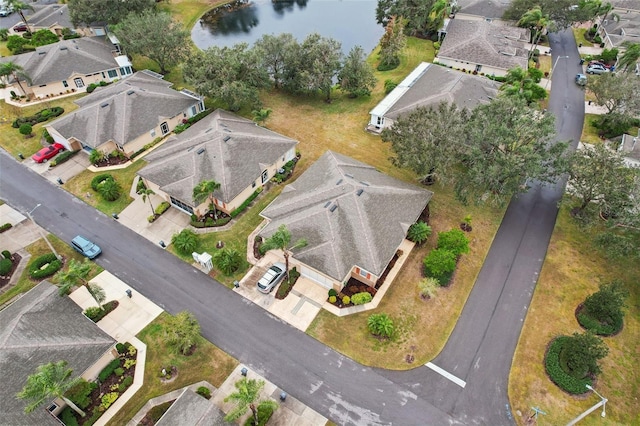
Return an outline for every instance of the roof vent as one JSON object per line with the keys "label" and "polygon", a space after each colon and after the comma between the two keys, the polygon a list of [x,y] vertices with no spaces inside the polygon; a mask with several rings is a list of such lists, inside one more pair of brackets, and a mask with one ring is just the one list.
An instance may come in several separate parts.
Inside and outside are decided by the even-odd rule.
{"label": "roof vent", "polygon": [[334,212],[338,207],[337,203],[336,205],[335,203],[334,205],[330,207],[329,211],[332,212]]}
{"label": "roof vent", "polygon": [[209,128],[204,132],[207,133],[208,133],[212,131],[214,129],[210,127],[211,128]]}
{"label": "roof vent", "polygon": [[370,186],[369,183],[362,181],[360,181],[361,184],[365,186]]}
{"label": "roof vent", "polygon": [[231,139],[231,136],[227,135],[223,138],[224,143],[225,142],[226,142]]}
{"label": "roof vent", "polygon": [[328,207],[331,203],[331,201],[328,201],[324,206],[324,208]]}
{"label": "roof vent", "polygon": [[347,173],[344,175],[350,178],[353,178],[354,176],[352,174]]}
{"label": "roof vent", "polygon": [[60,50],[68,50],[68,47],[67,46],[64,46],[60,47]]}
{"label": "roof vent", "polygon": [[99,106],[102,108],[104,108],[109,106],[109,103],[104,103]]}
{"label": "roof vent", "polygon": [[43,51],[41,51],[37,53],[40,55],[44,55],[47,53]]}
{"label": "roof vent", "polygon": [[205,148],[204,147],[199,149],[198,148],[197,154],[200,155],[205,152]]}
{"label": "roof vent", "polygon": [[191,146],[193,147],[188,148],[187,152],[193,151],[192,150],[196,147]]}
{"label": "roof vent", "polygon": [[343,179],[339,179],[336,183],[336,185],[340,185],[343,181]]}
{"label": "roof vent", "polygon": [[363,189],[359,189],[356,193],[357,196],[361,196],[364,191]]}
{"label": "roof vent", "polygon": [[134,90],[130,90],[126,92],[127,95],[131,95],[135,93],[135,92]]}

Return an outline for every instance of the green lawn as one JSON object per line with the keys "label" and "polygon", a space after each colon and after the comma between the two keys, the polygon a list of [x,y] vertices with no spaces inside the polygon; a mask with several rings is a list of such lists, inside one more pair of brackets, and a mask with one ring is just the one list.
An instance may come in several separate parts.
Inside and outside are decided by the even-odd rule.
{"label": "green lawn", "polygon": [[[0,295],[0,307],[16,296],[29,290],[43,280],[34,280],[29,277],[28,264],[15,286]],[[47,235],[48,239],[58,253],[65,258],[65,269],[69,259],[75,259],[80,261],[85,258],[74,250],[66,243],[52,235]],[[29,261],[29,265],[38,257],[51,252],[44,239],[40,239],[25,248],[31,255]],[[89,277],[92,278],[104,270],[95,263]],[[54,277],[49,277],[49,281],[55,283]]]}
{"label": "green lawn", "polygon": [[[107,215],[114,213],[119,213],[127,207],[133,200],[129,195],[132,184],[137,172],[147,164],[143,159],[138,159],[126,168],[117,170],[93,172],[89,170],[85,170],[67,181],[64,186],[65,189],[84,201]],[[106,201],[96,192],[91,187],[91,181],[96,175],[103,173],[110,173],[119,184],[122,190],[121,196],[116,200],[112,202]],[[85,196],[90,193],[90,197]]]}
{"label": "green lawn", "polygon": [[585,33],[589,30],[586,28],[573,28],[573,33],[577,44],[582,44],[582,46],[588,47],[592,47],[593,43],[589,41],[585,38]]}
{"label": "green lawn", "polygon": [[[163,313],[140,332],[137,337],[147,345],[146,361],[144,383],[142,387],[118,412],[107,424],[113,426],[126,424],[144,405],[150,399],[205,379],[218,388],[238,364],[236,360],[206,340],[201,339],[194,354],[190,356],[177,355],[168,350],[164,338],[164,327],[169,316],[167,313]],[[161,370],[172,365],[178,368],[178,375],[174,382],[164,384],[160,380]]]}
{"label": "green lawn", "polygon": [[601,143],[603,141],[598,134],[598,129],[593,126],[592,122],[600,116],[597,114],[585,114],[582,133],[581,136],[580,141],[584,143],[595,144]]}

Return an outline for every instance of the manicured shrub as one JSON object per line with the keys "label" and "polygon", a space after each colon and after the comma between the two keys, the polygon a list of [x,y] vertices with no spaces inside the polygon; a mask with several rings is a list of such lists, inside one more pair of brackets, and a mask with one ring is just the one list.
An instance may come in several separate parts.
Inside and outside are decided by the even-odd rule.
{"label": "manicured shrub", "polygon": [[561,365],[560,355],[569,336],[560,336],[553,340],[549,346],[545,358],[545,369],[552,382],[567,392],[578,395],[588,391],[585,385],[591,385],[592,381],[588,376],[578,379],[571,375],[565,372]]}
{"label": "manicured shrub", "polygon": [[278,299],[284,299],[288,294],[300,275],[295,266],[289,272],[289,278],[283,280],[279,286],[275,297]]}
{"label": "manicured shrub", "polygon": [[85,316],[86,316],[94,322],[98,322],[101,317],[101,315],[103,310],[101,308],[97,307],[88,307],[84,312]]}
{"label": "manicured shrub", "polygon": [[624,314],[622,309],[625,305],[625,300],[628,295],[622,283],[618,281],[600,286],[599,291],[587,297],[584,303],[585,314],[593,318],[603,324],[613,324],[622,320]]}
{"label": "manicured shrub", "polygon": [[54,274],[62,268],[62,262],[58,260],[55,254],[51,253],[39,257],[32,261],[32,262],[29,266],[29,272],[31,277],[35,279],[40,279],[48,277]]}
{"label": "manicured shrub", "polygon": [[192,230],[184,229],[179,233],[172,235],[172,243],[177,251],[181,254],[188,255],[195,251],[198,246],[198,237]]}
{"label": "manicured shrub", "polygon": [[252,194],[248,199],[244,201],[241,205],[230,213],[231,218],[234,218],[238,216],[241,212],[245,210],[250,203],[258,196],[260,192],[256,190]]}
{"label": "manicured shrub", "polygon": [[161,215],[167,210],[170,208],[170,203],[165,201],[164,201],[158,205],[155,210],[155,214],[157,215]]}
{"label": "manicured shrub", "polygon": [[124,373],[124,369],[121,367],[119,367],[115,369],[114,370],[115,375],[120,376],[122,376]]}
{"label": "manicured shrub", "polygon": [[369,316],[367,322],[367,326],[370,332],[374,335],[380,337],[389,338],[393,335],[394,329],[393,321],[391,319],[388,315],[384,313],[378,314],[373,314]]}
{"label": "manicured shrub", "polygon": [[107,179],[102,183],[100,184],[98,193],[107,201],[111,202],[117,200],[120,196],[122,191],[120,186],[115,180],[111,179]]}
{"label": "manicured shrub", "polygon": [[98,378],[100,382],[104,382],[114,371],[115,369],[120,367],[121,362],[120,358],[117,358],[113,360],[99,373]]}
{"label": "manicured shrub", "polygon": [[346,295],[342,297],[342,303],[345,305],[347,305],[351,303],[351,298],[348,296]]}
{"label": "manicured shrub", "polygon": [[451,251],[444,249],[434,249],[425,258],[423,262],[425,269],[426,276],[437,278],[441,285],[447,286],[456,267],[456,255]]}
{"label": "manicured shrub", "polygon": [[338,294],[336,290],[332,288],[328,290],[328,295],[331,296],[337,296],[337,294]]}
{"label": "manicured shrub", "polygon": [[211,397],[211,392],[208,388],[204,386],[200,386],[196,391],[196,393],[202,396],[207,399],[210,399]]}
{"label": "manicured shrub", "polygon": [[431,226],[422,221],[418,221],[410,226],[407,233],[407,239],[418,244],[422,244],[427,241],[432,232]]}
{"label": "manicured shrub", "polygon": [[89,382],[81,378],[80,381],[66,392],[65,396],[81,408],[83,409],[89,406],[91,401],[89,396],[92,391],[97,388],[97,384],[93,382]]}
{"label": "manicured shrub", "polygon": [[[99,174],[94,177],[91,182],[91,186],[94,191],[98,192],[101,184],[106,181],[109,180],[113,180],[113,176],[109,174]],[[97,151],[95,152],[99,152],[101,151]]]}
{"label": "manicured shrub", "polygon": [[337,296],[333,295],[332,295],[330,296],[329,297],[329,303],[335,304],[337,300]]}
{"label": "manicured shrub", "polygon": [[444,249],[454,253],[456,257],[469,252],[469,241],[465,234],[462,230],[458,229],[452,229],[448,231],[438,233],[438,238],[437,249]]}
{"label": "manicured shrub", "polygon": [[354,294],[351,298],[351,302],[355,305],[362,305],[366,303],[371,302],[373,297],[372,296],[369,292],[359,292],[361,293]]}
{"label": "manicured shrub", "polygon": [[28,136],[32,135],[32,126],[29,124],[25,124],[27,123],[20,125],[19,132],[23,135]]}
{"label": "manicured shrub", "polygon": [[19,128],[21,125],[26,123],[32,125],[32,126],[38,123],[43,122],[61,115],[64,113],[64,109],[60,107],[53,107],[40,111],[32,116],[24,117],[20,117],[15,120],[12,124],[12,128]]}
{"label": "manicured shrub", "polygon": [[[77,426],[79,425],[76,418],[73,410],[69,407],[65,407],[60,416],[61,421],[63,422],[65,426]],[[76,405],[78,405],[77,402]]]}
{"label": "manicured shrub", "polygon": [[6,259],[11,259],[12,256],[10,252],[11,251],[5,250],[2,251],[2,256]]}
{"label": "manicured shrub", "polygon": [[384,83],[385,94],[388,94],[395,89],[397,86],[399,84],[389,79],[386,79]]}
{"label": "manicured shrub", "polygon": [[78,153],[80,151],[63,151],[63,152],[56,156],[54,160],[53,160],[49,163],[50,167],[54,167],[67,161]]}
{"label": "manicured shrub", "polygon": [[4,223],[6,224],[0,225],[0,233],[4,232],[12,228],[12,224],[8,223]]}
{"label": "manicured shrub", "polygon": [[13,264],[11,260],[6,258],[2,258],[1,260],[0,258],[0,276],[4,276],[8,275],[12,268]]}
{"label": "manicured shrub", "polygon": [[125,354],[127,351],[127,347],[122,343],[118,342],[115,347],[117,351],[120,355]]}
{"label": "manicured shrub", "polygon": [[46,128],[42,130],[42,136],[45,140],[46,142],[50,144],[54,143],[54,139],[53,138],[48,132]]}
{"label": "manicured shrub", "polygon": [[107,410],[117,399],[119,397],[119,393],[117,392],[109,392],[102,396],[101,403],[99,407],[99,410],[103,412]]}
{"label": "manicured shrub", "polygon": [[122,383],[127,387],[131,386],[132,383],[133,385],[134,379],[132,376],[128,376],[124,378]]}
{"label": "manicured shrub", "polygon": [[242,264],[244,259],[242,255],[238,250],[231,248],[226,247],[214,254],[213,261],[217,269],[221,271],[226,275],[231,275],[239,269]]}

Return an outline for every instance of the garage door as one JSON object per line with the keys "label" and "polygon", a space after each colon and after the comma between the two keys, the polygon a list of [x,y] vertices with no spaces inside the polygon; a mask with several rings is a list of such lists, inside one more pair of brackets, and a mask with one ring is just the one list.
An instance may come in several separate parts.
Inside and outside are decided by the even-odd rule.
{"label": "garage door", "polygon": [[299,269],[301,275],[328,289],[333,288],[333,281],[329,279],[323,275],[305,266],[301,266]]}

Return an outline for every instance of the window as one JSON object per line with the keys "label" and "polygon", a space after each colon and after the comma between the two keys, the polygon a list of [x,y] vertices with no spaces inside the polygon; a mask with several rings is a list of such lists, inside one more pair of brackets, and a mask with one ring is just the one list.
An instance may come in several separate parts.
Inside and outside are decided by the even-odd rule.
{"label": "window", "polygon": [[62,82],[63,86],[66,88],[69,86],[67,81],[65,80],[63,81]]}
{"label": "window", "polygon": [[74,82],[77,88],[81,88],[85,86],[84,82],[83,82],[82,78],[74,78]]}
{"label": "window", "polygon": [[50,413],[53,413],[57,408],[58,410],[58,405],[54,403],[50,404],[47,409]]}
{"label": "window", "polygon": [[116,78],[118,77],[117,70],[113,69],[114,70],[108,70],[108,74],[109,78]]}
{"label": "window", "polygon": [[102,72],[101,73],[103,79],[106,78],[105,73],[104,71]]}
{"label": "window", "polygon": [[197,114],[197,110],[196,106],[192,106],[191,109],[191,115],[193,116]]}
{"label": "window", "polygon": [[127,75],[132,74],[132,71],[130,66],[125,66],[127,67],[121,67],[120,70],[120,74],[123,76]]}
{"label": "window", "polygon": [[167,122],[163,122],[160,126],[162,134],[165,135],[168,133],[169,133],[169,128]]}
{"label": "window", "polygon": [[479,73],[481,71],[482,67],[482,65],[476,65],[475,69],[476,70],[474,71]]}
{"label": "window", "polygon": [[267,182],[269,178],[268,170],[264,170],[262,174],[262,182],[263,184]]}

